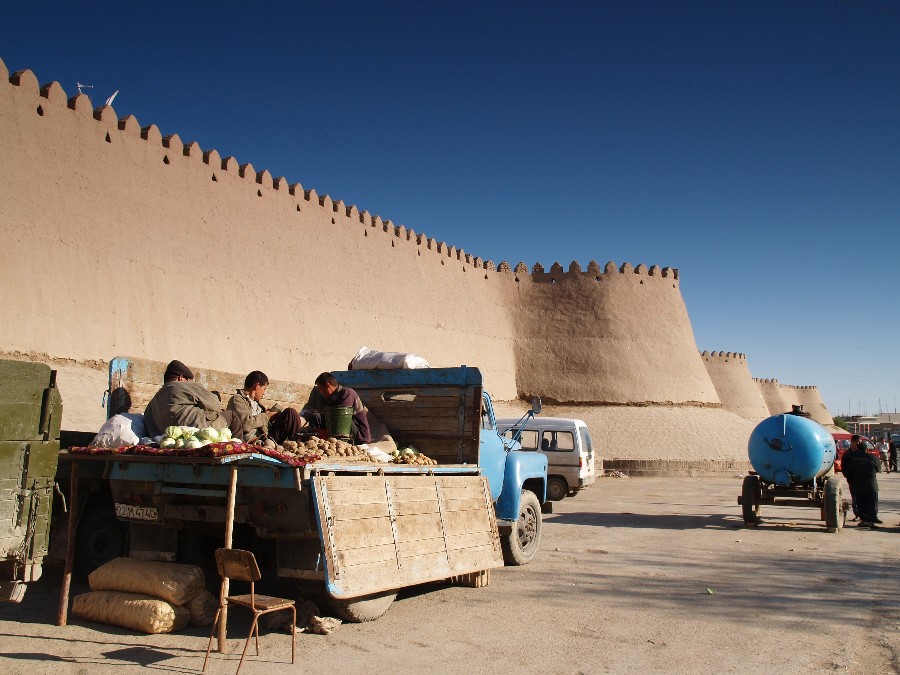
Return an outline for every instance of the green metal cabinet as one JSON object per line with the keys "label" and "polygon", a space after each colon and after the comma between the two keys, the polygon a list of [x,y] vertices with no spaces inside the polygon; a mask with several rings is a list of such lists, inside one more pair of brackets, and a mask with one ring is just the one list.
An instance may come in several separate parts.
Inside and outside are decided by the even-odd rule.
{"label": "green metal cabinet", "polygon": [[21,602],[27,583],[41,578],[43,559],[48,550],[51,515],[59,449],[59,437],[62,414],[62,401],[55,382],[57,372],[42,364],[5,360],[0,360],[0,601]]}

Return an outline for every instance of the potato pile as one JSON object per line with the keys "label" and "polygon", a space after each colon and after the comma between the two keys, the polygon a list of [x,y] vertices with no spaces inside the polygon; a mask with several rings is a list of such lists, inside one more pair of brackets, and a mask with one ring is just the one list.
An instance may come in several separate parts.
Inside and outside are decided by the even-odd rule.
{"label": "potato pile", "polygon": [[317,456],[328,461],[355,462],[370,461],[371,457],[366,451],[356,446],[334,438],[326,439],[312,437],[305,442],[287,441],[283,444],[285,450],[302,458]]}
{"label": "potato pile", "polygon": [[412,448],[406,448],[397,450],[392,453],[392,462],[396,464],[419,465],[419,466],[438,465],[437,461],[428,457]]}

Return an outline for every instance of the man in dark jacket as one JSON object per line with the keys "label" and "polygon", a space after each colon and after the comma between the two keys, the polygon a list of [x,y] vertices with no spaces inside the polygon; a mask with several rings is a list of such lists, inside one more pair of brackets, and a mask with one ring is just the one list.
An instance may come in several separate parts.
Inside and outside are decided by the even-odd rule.
{"label": "man in dark jacket", "polygon": [[320,374],[315,381],[315,387],[312,391],[307,402],[301,411],[301,415],[312,425],[318,428],[324,428],[326,424],[326,408],[333,407],[348,407],[353,409],[352,424],[352,436],[355,443],[369,443],[371,438],[366,409],[356,392],[348,387],[341,386],[331,373],[326,372]]}
{"label": "man in dark jacket", "polygon": [[860,521],[858,526],[865,527],[874,527],[882,522],[877,518],[878,502],[878,487],[876,474],[880,471],[880,461],[866,451],[866,445],[859,435],[852,435],[851,440],[851,447],[843,454],[841,471],[845,477],[849,485],[852,497],[856,501]]}
{"label": "man in dark jacket", "polygon": [[144,415],[148,435],[155,436],[162,434],[168,426],[212,427],[217,429],[229,428],[234,435],[240,434],[240,422],[231,411],[223,411],[219,397],[201,385],[193,381],[194,376],[192,371],[180,361],[174,360],[168,364],[164,374],[164,385],[154,396],[147,406]]}

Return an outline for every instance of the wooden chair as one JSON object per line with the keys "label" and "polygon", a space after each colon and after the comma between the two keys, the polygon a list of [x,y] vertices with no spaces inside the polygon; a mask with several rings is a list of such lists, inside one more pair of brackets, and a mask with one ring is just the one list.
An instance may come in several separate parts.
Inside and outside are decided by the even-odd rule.
{"label": "wooden chair", "polygon": [[[223,610],[226,606],[234,605],[249,608],[253,613],[253,621],[238,665],[237,674],[240,671],[251,637],[256,636],[256,655],[259,656],[259,617],[264,614],[290,609],[293,617],[292,626],[296,626],[296,612],[295,601],[263,595],[255,594],[255,582],[260,580],[261,576],[254,554],[246,550],[219,548],[215,553],[218,572],[222,578],[219,606],[215,617],[202,671],[205,672],[217,626]],[[225,581],[231,579],[250,582],[250,594],[225,596]],[[292,631],[292,665],[295,661],[295,631]]]}

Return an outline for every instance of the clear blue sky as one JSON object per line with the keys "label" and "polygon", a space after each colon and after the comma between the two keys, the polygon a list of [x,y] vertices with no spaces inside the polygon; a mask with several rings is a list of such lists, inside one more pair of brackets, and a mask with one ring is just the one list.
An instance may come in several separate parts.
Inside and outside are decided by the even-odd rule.
{"label": "clear blue sky", "polygon": [[29,67],[42,83],[57,79],[71,96],[77,80],[90,85],[95,106],[118,88],[115,111],[202,145],[412,228],[496,262],[626,262],[676,267],[699,349],[746,352],[752,374],[798,385],[817,384],[832,413],[894,411],[900,391],[900,301],[900,0],[642,0],[574,2],[343,2],[332,0],[288,3],[182,2],[16,3],[5,8],[0,26],[0,56],[11,72]]}

